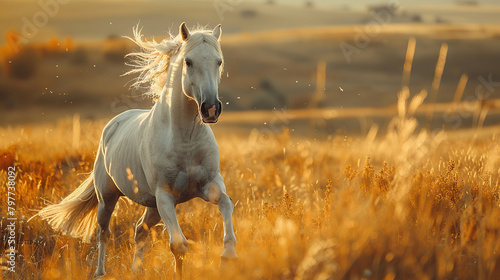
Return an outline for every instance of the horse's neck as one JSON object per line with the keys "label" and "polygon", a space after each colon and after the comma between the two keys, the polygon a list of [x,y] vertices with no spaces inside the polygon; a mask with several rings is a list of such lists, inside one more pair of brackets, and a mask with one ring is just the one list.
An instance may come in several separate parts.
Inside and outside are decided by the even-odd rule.
{"label": "horse's neck", "polygon": [[[159,98],[153,109],[153,114],[154,122],[171,129],[173,133],[182,138],[189,136],[199,123],[196,119],[198,115],[198,111],[196,102],[187,98],[183,92],[182,87],[182,66],[176,67],[175,64],[170,66],[167,75],[167,80]],[[177,57],[172,57],[172,61],[176,61]]]}

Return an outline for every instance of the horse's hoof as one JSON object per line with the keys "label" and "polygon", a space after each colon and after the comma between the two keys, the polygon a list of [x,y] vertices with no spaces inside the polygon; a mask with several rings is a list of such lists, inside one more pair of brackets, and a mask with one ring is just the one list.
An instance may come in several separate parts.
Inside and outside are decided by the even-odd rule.
{"label": "horse's hoof", "polygon": [[139,275],[143,273],[144,271],[144,267],[142,266],[138,267],[136,266],[132,268],[132,273],[135,275]]}
{"label": "horse's hoof", "polygon": [[235,247],[227,247],[221,255],[221,258],[230,259],[237,259],[238,257],[234,248]]}
{"label": "horse's hoof", "polygon": [[143,263],[141,259],[137,259],[133,261],[132,270],[133,274],[139,274],[143,272]]}
{"label": "horse's hoof", "polygon": [[238,261],[238,257],[230,258],[221,256],[221,261],[233,262],[237,262]]}
{"label": "horse's hoof", "polygon": [[219,267],[222,268],[230,266],[233,266],[238,263],[238,258],[237,256],[233,258],[230,258],[222,256],[221,255]]}
{"label": "horse's hoof", "polygon": [[104,269],[103,271],[96,270],[94,274],[94,279],[102,279],[104,277],[105,273]]}

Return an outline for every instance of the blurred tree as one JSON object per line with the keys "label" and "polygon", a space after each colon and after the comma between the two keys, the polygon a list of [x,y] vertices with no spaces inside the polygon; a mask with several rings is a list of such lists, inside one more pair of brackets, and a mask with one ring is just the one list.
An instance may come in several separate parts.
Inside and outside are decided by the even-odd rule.
{"label": "blurred tree", "polygon": [[7,77],[10,77],[18,79],[29,79],[35,74],[38,63],[38,55],[35,49],[31,46],[25,45],[21,45],[19,42],[19,34],[13,31],[8,31],[6,35],[7,42],[7,46],[3,47],[1,52],[2,62],[3,71]]}

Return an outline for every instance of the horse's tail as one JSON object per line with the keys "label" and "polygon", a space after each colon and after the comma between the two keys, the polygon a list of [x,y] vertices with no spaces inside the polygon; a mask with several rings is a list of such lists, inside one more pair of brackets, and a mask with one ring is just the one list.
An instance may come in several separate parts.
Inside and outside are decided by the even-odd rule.
{"label": "horse's tail", "polygon": [[93,172],[80,186],[58,204],[54,204],[41,209],[38,214],[43,220],[47,220],[50,225],[56,230],[59,230],[65,234],[77,238],[82,238],[84,242],[89,242],[97,227],[97,210],[98,200],[93,182]]}

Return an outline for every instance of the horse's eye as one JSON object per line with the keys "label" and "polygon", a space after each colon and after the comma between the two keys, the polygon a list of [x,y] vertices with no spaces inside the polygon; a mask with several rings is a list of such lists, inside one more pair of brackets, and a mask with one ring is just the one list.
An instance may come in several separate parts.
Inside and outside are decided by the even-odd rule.
{"label": "horse's eye", "polygon": [[185,60],[186,66],[190,67],[192,64],[191,60],[190,60],[186,58]]}
{"label": "horse's eye", "polygon": [[217,62],[218,66],[221,66],[222,62],[222,60],[220,60]]}

